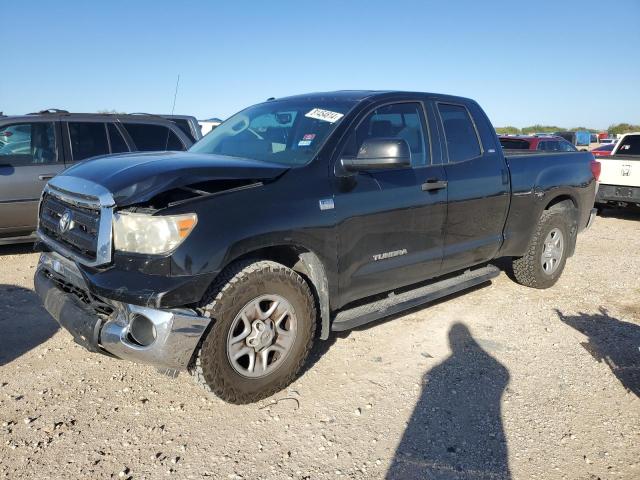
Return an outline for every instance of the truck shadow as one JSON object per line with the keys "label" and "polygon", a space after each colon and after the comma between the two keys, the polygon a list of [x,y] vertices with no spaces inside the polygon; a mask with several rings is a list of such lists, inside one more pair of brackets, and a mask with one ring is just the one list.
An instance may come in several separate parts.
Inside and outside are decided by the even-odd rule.
{"label": "truck shadow", "polygon": [[599,217],[608,218],[615,218],[627,220],[640,220],[640,208],[633,206],[627,206],[629,207],[612,208],[606,207],[601,209],[598,214]]}
{"label": "truck shadow", "polygon": [[15,285],[0,284],[0,367],[7,364],[49,339],[59,329],[58,325],[43,308],[40,300],[34,291]]}
{"label": "truck shadow", "polygon": [[581,342],[581,346],[597,361],[605,363],[626,389],[640,398],[640,326],[611,317],[605,307],[600,307],[599,312],[594,314],[579,313],[575,315],[564,315],[561,311],[556,310],[560,320],[588,337],[587,342]]}
{"label": "truck shadow", "polygon": [[35,248],[34,242],[24,242],[26,243],[21,243],[6,245],[0,245],[0,256],[11,255],[20,255],[25,254],[36,253],[37,251]]}
{"label": "truck shadow", "polygon": [[474,478],[511,479],[506,440],[501,419],[501,398],[509,380],[508,370],[480,347],[464,324],[455,323],[449,332],[449,340],[452,353],[448,358],[425,374],[422,392],[387,473],[387,479],[461,479]]}

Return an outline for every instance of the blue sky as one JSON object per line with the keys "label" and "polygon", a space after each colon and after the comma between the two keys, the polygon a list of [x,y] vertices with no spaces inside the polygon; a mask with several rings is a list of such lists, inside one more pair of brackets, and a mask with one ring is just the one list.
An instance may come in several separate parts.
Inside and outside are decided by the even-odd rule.
{"label": "blue sky", "polygon": [[104,109],[161,113],[170,112],[177,75],[181,77],[175,113],[224,118],[245,106],[265,99],[312,91],[343,89],[395,89],[442,92],[472,97],[481,103],[496,126],[509,125],[522,126],[537,123],[603,128],[614,122],[640,123],[640,0],[601,1],[442,1],[224,1],[28,1],[12,1],[0,19],[0,110],[13,115],[50,107],[89,112]]}

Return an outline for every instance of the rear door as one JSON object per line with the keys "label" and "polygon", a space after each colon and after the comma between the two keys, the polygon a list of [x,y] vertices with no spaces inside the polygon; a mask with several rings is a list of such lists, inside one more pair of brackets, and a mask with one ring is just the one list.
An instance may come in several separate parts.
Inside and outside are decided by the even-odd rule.
{"label": "rear door", "polygon": [[461,103],[435,100],[434,106],[439,118],[439,126],[443,134],[447,161],[445,168],[448,185],[448,200],[442,273],[446,273],[487,261],[496,254],[502,243],[502,234],[510,198],[510,181],[507,166],[493,130],[483,111],[474,103]]}
{"label": "rear door", "polygon": [[103,120],[83,119],[65,121],[63,129],[66,133],[68,150],[67,162],[78,162],[96,156],[111,154],[109,144],[107,124]]}
{"label": "rear door", "polygon": [[0,127],[0,237],[8,237],[28,234],[35,230],[37,223],[37,211],[40,195],[47,181],[64,169],[59,122],[40,118],[31,120],[5,124]]}
{"label": "rear door", "polygon": [[[409,144],[412,158],[411,167],[365,172],[343,179],[335,198],[335,210],[340,219],[338,229],[340,283],[342,296],[339,303],[344,303],[421,281],[439,274],[442,259],[443,231],[446,212],[446,186],[443,167],[439,160],[439,146],[435,144],[438,156],[433,155],[434,143],[430,137],[423,101],[398,101],[373,107],[362,115],[362,119],[346,138],[337,158],[353,158],[365,139],[376,138],[402,138]],[[438,182],[442,184],[442,188],[429,188]]]}

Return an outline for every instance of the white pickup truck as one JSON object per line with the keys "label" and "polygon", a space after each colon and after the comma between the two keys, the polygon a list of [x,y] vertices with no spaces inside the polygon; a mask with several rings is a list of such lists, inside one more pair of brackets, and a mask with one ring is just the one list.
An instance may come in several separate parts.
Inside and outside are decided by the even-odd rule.
{"label": "white pickup truck", "polygon": [[640,207],[640,132],[624,134],[612,152],[611,156],[597,158],[601,165],[600,183],[596,198],[596,204],[600,207],[605,205],[628,206],[635,205]]}

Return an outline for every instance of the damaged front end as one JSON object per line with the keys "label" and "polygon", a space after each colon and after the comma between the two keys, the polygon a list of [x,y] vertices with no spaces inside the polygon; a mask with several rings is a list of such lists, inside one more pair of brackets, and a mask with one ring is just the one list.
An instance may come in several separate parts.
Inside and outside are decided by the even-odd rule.
{"label": "damaged front end", "polygon": [[[186,369],[196,347],[210,320],[189,307],[199,301],[218,271],[214,268],[196,272],[183,268],[178,271],[173,258],[182,243],[196,227],[198,219],[194,209],[182,206],[216,196],[258,187],[284,173],[286,169],[239,159],[233,160],[212,156],[197,158],[189,154],[126,155],[92,160],[74,167],[51,180],[45,188],[40,203],[38,235],[44,250],[34,279],[36,290],[48,312],[73,335],[75,341],[90,350],[175,371]],[[190,255],[183,253],[180,258],[188,265]]]}
{"label": "damaged front end", "polygon": [[41,256],[34,282],[36,292],[42,300],[45,308],[63,328],[70,332],[76,342],[90,351],[108,354],[118,358],[154,365],[161,369],[173,371],[186,370],[201,337],[210,321],[207,317],[200,316],[194,309],[156,309],[118,302],[93,295],[89,290],[78,268],[74,263],[54,252],[45,252]]}

